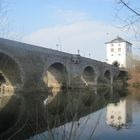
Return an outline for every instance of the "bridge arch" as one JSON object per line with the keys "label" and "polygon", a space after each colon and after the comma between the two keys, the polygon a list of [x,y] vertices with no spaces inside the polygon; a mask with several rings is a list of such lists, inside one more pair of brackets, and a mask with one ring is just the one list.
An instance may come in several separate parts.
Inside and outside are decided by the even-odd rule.
{"label": "bridge arch", "polygon": [[128,73],[125,71],[120,70],[118,75],[117,78],[119,80],[128,80]]}
{"label": "bridge arch", "polygon": [[107,82],[111,83],[112,81],[112,71],[109,69],[108,69],[104,71],[104,77],[107,81]]}
{"label": "bridge arch", "polygon": [[48,88],[62,88],[67,86],[67,71],[65,66],[63,66],[65,65],[59,62],[54,62],[56,63],[51,64],[45,72],[43,77],[43,81],[44,81]]}
{"label": "bridge arch", "polygon": [[12,56],[11,55],[0,50],[0,91],[3,92],[7,92],[5,93],[11,92],[15,92],[16,90],[20,90],[23,85],[24,81],[24,76],[23,76],[24,74],[22,68],[17,60]]}
{"label": "bridge arch", "polygon": [[82,79],[83,81],[86,85],[90,85],[94,84],[95,78],[95,71],[92,66],[86,66],[83,71],[82,75]]}

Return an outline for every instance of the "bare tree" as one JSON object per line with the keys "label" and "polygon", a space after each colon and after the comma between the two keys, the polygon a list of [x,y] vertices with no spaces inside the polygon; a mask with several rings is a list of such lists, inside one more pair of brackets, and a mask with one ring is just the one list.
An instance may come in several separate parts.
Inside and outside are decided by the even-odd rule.
{"label": "bare tree", "polygon": [[129,3],[127,3],[123,0],[119,0],[119,3],[123,4],[128,10],[131,10],[129,11],[133,13],[137,16],[140,16],[140,13],[134,9],[130,6],[127,4]]}
{"label": "bare tree", "polygon": [[15,29],[15,25],[13,28],[13,25],[9,22],[8,15],[9,11],[11,11],[11,9],[9,7],[9,3],[5,0],[0,0],[0,37],[5,38],[13,39],[14,40],[18,40],[18,41],[22,39],[24,31],[24,29],[20,29],[20,31],[17,31],[17,28],[16,31],[16,32],[12,30]]}
{"label": "bare tree", "polygon": [[132,6],[132,1],[134,4],[134,1],[130,0],[117,0],[117,4],[119,5],[119,9],[117,9],[117,15],[116,13],[117,18],[121,20],[123,24],[120,28],[126,29],[129,30],[133,30],[135,33],[136,38],[140,39],[140,7],[137,8]]}

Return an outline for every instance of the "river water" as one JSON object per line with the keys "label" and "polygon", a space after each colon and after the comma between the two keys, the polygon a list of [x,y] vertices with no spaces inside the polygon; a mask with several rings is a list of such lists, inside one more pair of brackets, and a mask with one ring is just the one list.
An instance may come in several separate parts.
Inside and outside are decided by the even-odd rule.
{"label": "river water", "polygon": [[118,140],[124,139],[131,140],[133,139],[138,140],[140,139],[140,89],[115,89],[112,87],[108,88],[84,89],[61,91],[58,93],[51,93],[47,94],[43,93],[17,94],[16,94],[11,97],[1,97],[0,102],[0,139],[27,140],[113,140],[111,139]]}

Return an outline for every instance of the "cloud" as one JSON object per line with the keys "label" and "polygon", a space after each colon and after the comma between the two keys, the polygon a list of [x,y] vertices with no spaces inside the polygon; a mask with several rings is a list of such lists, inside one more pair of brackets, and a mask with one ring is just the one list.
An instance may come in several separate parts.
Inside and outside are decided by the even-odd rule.
{"label": "cloud", "polygon": [[[46,47],[48,48],[57,49],[57,48],[62,51],[72,53],[77,53],[78,48],[79,49],[81,55],[104,61],[106,60],[106,50],[105,45],[104,43],[111,40],[118,35],[119,35],[125,39],[126,39],[130,36],[124,32],[119,30],[118,29],[104,23],[95,21],[78,21],[80,22],[75,22],[70,24],[64,25],[58,25],[53,27],[45,28],[41,29],[26,36],[23,39],[24,42],[33,44]],[[59,44],[59,46],[57,45],[55,44]]]}

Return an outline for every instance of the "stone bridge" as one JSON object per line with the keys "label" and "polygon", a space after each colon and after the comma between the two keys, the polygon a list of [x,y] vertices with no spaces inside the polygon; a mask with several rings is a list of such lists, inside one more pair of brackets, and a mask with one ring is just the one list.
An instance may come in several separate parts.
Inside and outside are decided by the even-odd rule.
{"label": "stone bridge", "polygon": [[106,63],[87,58],[83,57],[79,55],[66,53],[58,51],[37,46],[31,45],[10,40],[0,38],[0,86],[3,85],[0,90],[9,90],[29,92],[44,92],[51,88],[56,87],[75,87],[92,86],[96,85],[101,82],[112,84],[114,80],[119,76],[120,70],[116,67],[114,67]]}

